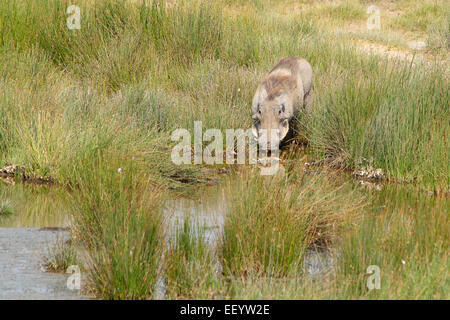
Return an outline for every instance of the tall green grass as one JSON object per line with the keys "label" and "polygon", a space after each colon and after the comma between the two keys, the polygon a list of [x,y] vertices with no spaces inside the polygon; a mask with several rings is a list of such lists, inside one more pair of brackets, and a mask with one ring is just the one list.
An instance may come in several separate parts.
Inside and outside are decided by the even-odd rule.
{"label": "tall green grass", "polygon": [[[219,49],[222,33],[222,17],[220,11],[213,5],[207,5],[198,1],[190,2],[182,1],[173,8],[165,8],[164,5],[153,2],[151,7],[143,7],[141,10],[141,16],[145,22],[143,25],[143,33],[148,36],[157,49],[168,54],[173,62],[188,63],[198,59],[202,59],[215,56]],[[147,8],[147,10],[142,12],[143,8]]]}
{"label": "tall green grass", "polygon": [[240,177],[241,182],[232,192],[232,201],[230,211],[225,218],[224,235],[221,251],[221,259],[225,275],[232,276],[262,275],[272,277],[280,277],[301,275],[306,250],[315,246],[330,245],[333,241],[336,234],[340,232],[340,226],[347,220],[354,217],[355,212],[359,205],[356,197],[352,199],[353,195],[351,191],[344,192],[331,181],[323,177],[309,179],[303,175],[292,174],[290,179],[283,181],[265,179],[253,171]]}
{"label": "tall green grass", "polygon": [[431,2],[422,2],[410,3],[411,9],[406,11],[393,20],[392,24],[393,24],[412,31],[427,31],[428,26],[439,21],[444,20],[449,18],[450,10],[449,4],[444,1],[435,1]]}
{"label": "tall green grass", "polygon": [[[392,177],[398,178],[403,181],[414,182],[423,187],[440,190],[448,190],[449,182],[449,163],[448,154],[449,142],[446,136],[450,128],[447,120],[450,116],[448,107],[449,97],[447,88],[448,81],[437,66],[419,65],[412,67],[404,62],[399,62],[395,65],[378,61],[370,74],[361,71],[357,77],[350,75],[342,76],[336,89],[331,89],[317,100],[317,111],[307,118],[307,129],[312,146],[323,156],[334,158],[342,157],[347,167],[354,168],[363,163],[383,168]],[[420,68],[427,70],[422,73],[418,72]]]}
{"label": "tall green grass", "polygon": [[[88,267],[90,274],[90,284],[93,288],[96,296],[106,299],[146,299],[154,297],[158,280],[161,274],[163,242],[162,218],[160,214],[161,196],[162,189],[151,182],[140,177],[133,161],[126,162],[118,161],[122,165],[121,170],[114,170],[105,163],[104,159],[100,158],[98,162],[92,164],[88,171],[80,174],[79,188],[86,192],[74,192],[72,198],[75,227],[74,233],[82,242],[88,250]],[[117,159],[110,155],[108,163]]]}
{"label": "tall green grass", "polygon": [[[73,189],[75,218],[79,234],[91,250],[92,280],[98,296],[106,298],[151,298],[161,271],[158,262],[162,255],[162,228],[158,214],[165,190],[207,180],[200,167],[174,165],[170,160],[171,147],[170,134],[176,128],[191,129],[195,120],[203,120],[203,128],[250,128],[250,102],[259,80],[281,58],[295,55],[308,59],[314,68],[314,112],[300,119],[313,156],[341,162],[349,169],[368,163],[385,171],[390,179],[415,183],[420,188],[449,191],[449,116],[448,76],[444,69],[428,64],[406,63],[368,55],[325,32],[306,15],[279,17],[253,8],[235,16],[208,2],[182,2],[166,7],[157,3],[132,3],[120,1],[81,2],[82,17],[81,30],[68,30],[65,24],[68,1],[4,1],[0,2],[0,163],[24,164],[29,175],[51,177]],[[245,176],[233,196],[233,210],[227,218],[221,259],[227,276],[266,275],[278,277],[301,273],[302,258],[306,249],[320,239],[327,242],[336,229],[329,227],[351,209],[351,197],[337,195],[335,189],[327,186],[328,180],[307,181],[295,174],[297,185],[278,180],[272,190],[261,178]],[[195,276],[188,278],[186,286],[178,284],[183,259],[194,260],[181,248],[172,252],[171,296],[193,297]],[[357,19],[362,15],[359,7],[350,3],[329,11],[337,20]],[[206,256],[198,242],[189,242],[198,252],[200,261]],[[266,2],[256,1],[254,6],[272,10]],[[443,275],[435,263],[430,275]],[[366,294],[364,290],[348,284],[351,291]],[[436,252],[427,262],[439,262],[439,256]],[[422,251],[404,251],[411,258]],[[355,241],[363,241],[365,234],[362,230]],[[425,270],[417,264],[414,274]],[[417,226],[423,226],[422,218],[417,217]]]}
{"label": "tall green grass", "polygon": [[[359,219],[342,219],[344,232],[338,233],[336,244],[335,266],[331,272],[317,277],[306,276],[301,273],[291,273],[289,277],[279,277],[263,273],[247,272],[239,273],[232,276],[228,274],[226,296],[235,299],[388,299],[447,299],[449,285],[448,276],[448,215],[446,209],[448,205],[448,198],[435,198],[398,187],[390,186],[381,191],[370,190],[365,200],[367,205],[357,207]],[[378,266],[380,271],[380,288],[369,289],[367,283],[371,274],[368,270],[368,266]],[[248,227],[246,240],[252,239],[258,232],[261,238],[266,234],[259,229],[260,223],[255,223],[252,229],[245,224],[245,219],[241,217],[240,222]],[[243,255],[240,259],[247,261],[246,267],[257,261],[253,252],[257,252],[256,248],[252,251],[247,251],[247,258]],[[264,230],[273,229],[273,224],[267,223]],[[243,233],[238,233],[236,242],[240,242]],[[265,212],[259,212],[261,219],[265,218]],[[267,252],[276,252],[275,246]],[[279,236],[266,239],[272,239],[280,240]],[[241,240],[240,249],[246,243]],[[234,254],[242,252],[237,248]],[[293,233],[291,227],[288,232]]]}
{"label": "tall green grass", "polygon": [[346,0],[335,4],[333,3],[320,8],[317,10],[311,10],[312,14],[319,17],[323,17],[326,16],[334,20],[340,21],[344,22],[350,20],[360,20],[366,18],[365,8],[360,5],[358,1],[352,1]]}
{"label": "tall green grass", "polygon": [[[0,112],[2,116],[0,132],[2,150],[1,157],[4,162],[25,163],[30,175],[51,176],[61,183],[76,185],[79,173],[85,172],[92,162],[104,153],[120,154],[124,159],[135,157],[137,162],[153,171],[155,180],[169,182],[189,178],[194,182],[199,169],[192,167],[177,167],[170,160],[170,151],[169,130],[174,127],[174,114],[168,112],[172,103],[165,93],[147,89],[143,85],[125,88],[119,93],[107,96],[98,90],[63,77],[62,73],[54,69],[49,70],[44,81],[43,69],[48,61],[36,51],[11,54],[12,58],[5,67],[5,79],[0,82],[2,89],[0,96]],[[35,70],[35,76],[27,80],[24,75]],[[41,90],[35,90],[37,83]]]}
{"label": "tall green grass", "polygon": [[[355,231],[347,233],[343,238],[339,258],[334,292],[338,296],[350,298],[366,297],[373,299],[444,299],[448,298],[449,283],[448,278],[448,265],[449,261],[448,248],[449,243],[448,212],[448,198],[432,198],[423,194],[412,193],[401,189],[392,187],[387,189],[379,195],[374,195],[369,212]],[[366,287],[367,269],[371,265],[379,266],[381,273],[381,288],[370,290]]]}
{"label": "tall green grass", "polygon": [[210,246],[205,238],[203,227],[192,217],[186,215],[183,222],[179,222],[169,228],[175,227],[174,238],[168,240],[168,247],[165,256],[166,297],[170,299],[212,299],[221,297],[224,291],[223,282],[219,274],[219,267],[214,247]]}

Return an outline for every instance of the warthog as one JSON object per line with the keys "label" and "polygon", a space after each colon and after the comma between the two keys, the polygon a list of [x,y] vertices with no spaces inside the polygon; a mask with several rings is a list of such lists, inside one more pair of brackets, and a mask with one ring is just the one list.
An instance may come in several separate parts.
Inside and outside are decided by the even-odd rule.
{"label": "warthog", "polygon": [[291,121],[301,109],[309,110],[312,104],[312,69],[310,64],[306,60],[295,57],[291,57],[283,59],[276,64],[259,85],[254,96],[252,104],[252,114],[253,124],[252,131],[254,135],[258,140],[259,148],[265,151],[278,148],[279,144],[286,136],[289,130]]}

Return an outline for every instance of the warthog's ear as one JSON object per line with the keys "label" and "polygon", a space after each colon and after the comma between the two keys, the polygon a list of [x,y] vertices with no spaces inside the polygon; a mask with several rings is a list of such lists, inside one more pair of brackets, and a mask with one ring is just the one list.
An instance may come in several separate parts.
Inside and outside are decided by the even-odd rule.
{"label": "warthog's ear", "polygon": [[283,138],[287,135],[289,128],[289,121],[290,120],[286,119],[281,122],[280,133],[280,140],[285,139]]}

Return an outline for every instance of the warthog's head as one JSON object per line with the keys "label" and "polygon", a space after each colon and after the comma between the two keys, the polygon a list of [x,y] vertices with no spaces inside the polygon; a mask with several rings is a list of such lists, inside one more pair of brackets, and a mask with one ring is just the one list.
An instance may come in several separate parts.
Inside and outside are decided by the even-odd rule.
{"label": "warthog's head", "polygon": [[289,121],[292,116],[289,110],[293,110],[287,101],[283,97],[276,99],[266,99],[262,102],[256,103],[253,108],[252,113],[253,124],[252,129],[253,134],[258,140],[259,148],[265,151],[270,150],[277,149],[281,140],[285,138],[289,130]]}

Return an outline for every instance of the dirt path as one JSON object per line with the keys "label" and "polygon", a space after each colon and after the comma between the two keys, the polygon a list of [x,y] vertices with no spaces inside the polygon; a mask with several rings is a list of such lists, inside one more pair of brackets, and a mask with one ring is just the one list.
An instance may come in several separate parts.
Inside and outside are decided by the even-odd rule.
{"label": "dirt path", "polygon": [[378,43],[361,40],[356,41],[351,41],[356,44],[357,48],[367,53],[374,54],[386,57],[390,59],[404,60],[410,62],[421,62],[430,65],[437,63],[441,65],[448,73],[448,61],[445,59],[438,59],[428,54],[428,55],[422,52],[401,49],[397,47],[389,46]]}
{"label": "dirt path", "polygon": [[42,299],[46,300],[57,299],[85,299],[86,297],[80,295],[78,290],[71,290],[67,288],[67,280],[70,275],[61,273],[52,273],[46,272],[42,265],[44,256],[48,254],[48,248],[58,239],[68,239],[69,235],[67,232],[59,231],[53,231],[31,228],[0,228],[0,300],[11,299]]}

